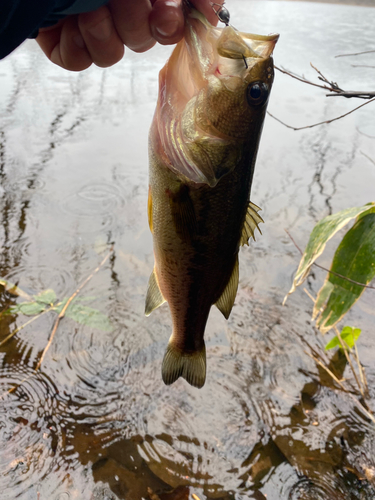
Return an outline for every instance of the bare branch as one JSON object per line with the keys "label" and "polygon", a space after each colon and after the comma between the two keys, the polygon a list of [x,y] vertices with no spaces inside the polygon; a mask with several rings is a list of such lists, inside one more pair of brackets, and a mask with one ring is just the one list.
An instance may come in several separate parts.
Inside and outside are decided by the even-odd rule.
{"label": "bare branch", "polygon": [[369,161],[375,165],[375,161],[370,157],[362,151],[360,151],[361,154],[366,157]]}
{"label": "bare branch", "polygon": [[357,132],[360,134],[369,138],[374,138],[375,140],[375,136],[367,134],[358,129],[358,127],[356,127]]}
{"label": "bare branch", "polygon": [[364,54],[373,53],[375,52],[375,50],[368,50],[370,51],[365,51],[357,53],[344,54],[336,55],[335,58],[351,56],[355,56]]}
{"label": "bare branch", "polygon": [[375,97],[375,91],[369,91],[371,92],[365,91],[364,92],[358,91],[342,91],[342,92],[334,94],[328,94],[325,96],[329,97],[336,96],[340,96],[349,98],[356,97],[356,98],[369,99]]}
{"label": "bare branch", "polygon": [[315,127],[320,125],[327,124],[331,123],[345,117],[364,106],[374,101],[375,101],[375,97],[348,112],[340,116],[336,117],[332,119],[321,122],[306,126],[300,127],[294,127],[290,125],[287,124],[267,111],[267,114],[288,128],[297,131],[301,130]]}
{"label": "bare branch", "polygon": [[113,252],[113,245],[107,254],[102,261],[93,272],[92,272],[69,298],[59,314],[56,320],[48,342],[35,368],[36,373],[39,369],[49,348],[51,345],[58,327],[61,319],[64,318],[67,309],[75,297],[79,294],[82,289],[103,266]]}
{"label": "bare branch", "polygon": [[321,85],[310,81],[303,77],[284,68],[274,67],[279,71],[297,80],[310,85],[327,90],[332,93],[325,96],[339,96],[349,98],[353,98],[370,99],[375,97],[375,91],[347,91],[343,89],[335,82],[329,80],[322,74],[323,73],[310,62],[311,67],[319,74],[318,79],[327,85]]}
{"label": "bare branch", "polygon": [[280,68],[274,65],[275,69],[276,69],[282,73],[292,77],[293,78],[304,83],[320,88],[327,90],[332,90],[332,88],[312,82],[306,79],[302,76],[300,76],[288,70]]}

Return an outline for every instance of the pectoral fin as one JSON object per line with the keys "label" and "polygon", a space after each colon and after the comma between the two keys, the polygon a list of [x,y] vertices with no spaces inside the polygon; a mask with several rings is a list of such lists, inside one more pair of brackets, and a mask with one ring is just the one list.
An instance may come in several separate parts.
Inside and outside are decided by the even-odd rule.
{"label": "pectoral fin", "polygon": [[155,269],[152,272],[149,280],[146,298],[145,309],[145,316],[149,316],[153,310],[154,310],[164,303],[166,301],[161,292],[157,280]]}
{"label": "pectoral fin", "polygon": [[220,298],[216,303],[217,308],[221,311],[225,318],[228,319],[232,309],[235,299],[237,293],[239,277],[239,272],[238,255],[236,259],[232,274]]}
{"label": "pectoral fin", "polygon": [[264,222],[262,218],[257,212],[262,209],[250,201],[248,206],[243,228],[242,233],[240,244],[243,245],[248,245],[248,241],[251,236],[255,240],[255,236],[254,232],[256,227],[262,235],[259,225],[260,222]]}

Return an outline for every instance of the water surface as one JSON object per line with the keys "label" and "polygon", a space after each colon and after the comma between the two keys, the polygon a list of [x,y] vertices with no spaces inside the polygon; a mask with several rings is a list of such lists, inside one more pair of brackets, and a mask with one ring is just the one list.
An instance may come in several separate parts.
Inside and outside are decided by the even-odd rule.
{"label": "water surface", "polygon": [[[128,51],[122,63],[106,70],[92,68],[80,74],[69,73],[50,64],[31,40],[0,64],[0,240],[0,275],[32,295],[52,287],[59,298],[69,297],[100,262],[113,243],[113,255],[79,294],[93,307],[111,318],[112,332],[88,327],[66,318],[61,323],[39,373],[31,377],[57,318],[49,312],[30,324],[0,348],[0,498],[28,500],[150,500],[215,499],[329,500],[374,499],[375,489],[369,480],[374,470],[374,427],[348,395],[338,390],[330,378],[307,354],[322,353],[326,342],[311,321],[312,301],[299,289],[282,308],[282,304],[300,256],[283,229],[288,229],[303,247],[315,223],[329,213],[375,200],[375,146],[374,103],[333,124],[294,133],[267,116],[253,184],[251,199],[263,209],[263,236],[240,252],[240,286],[229,322],[213,307],[206,330],[208,373],[205,387],[197,391],[182,380],[167,388],[161,381],[160,366],[172,326],[167,305],[144,318],[144,295],[153,265],[152,242],[147,223],[147,134],[157,97],[157,76],[171,49],[160,46],[141,56]],[[360,58],[333,58],[336,54],[374,49],[375,9],[321,4],[230,0],[232,23],[239,29],[260,33],[281,32],[275,52],[275,63],[314,79],[313,62],[327,77],[352,90],[371,88],[375,69],[351,65],[375,65],[371,54]],[[322,90],[310,87],[277,73],[269,111],[293,126],[307,125],[341,115],[362,102],[340,98],[325,98]],[[363,329],[358,351],[366,370],[370,391],[370,403],[374,408],[375,387],[373,291],[369,289],[345,321]],[[0,318],[1,339],[31,318],[13,315]],[[324,272],[315,269],[306,286],[315,295],[324,280]],[[340,377],[345,369],[345,362],[339,354],[324,357]],[[24,300],[1,290],[1,309]],[[330,244],[320,263],[328,266],[334,247]]]}

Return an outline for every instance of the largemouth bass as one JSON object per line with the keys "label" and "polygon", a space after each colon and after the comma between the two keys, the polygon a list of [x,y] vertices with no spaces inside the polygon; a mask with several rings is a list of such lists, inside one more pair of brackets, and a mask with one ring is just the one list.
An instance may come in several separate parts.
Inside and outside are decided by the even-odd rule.
{"label": "largemouth bass", "polygon": [[240,245],[247,244],[255,229],[262,220],[258,214],[259,208],[250,202],[250,192],[258,146],[274,76],[272,54],[278,35],[264,36],[242,33],[229,26],[218,28],[211,25],[203,15],[190,8],[186,18],[185,37],[177,45],[159,76],[159,96],[149,138],[149,189],[148,210],[149,224],[153,237],[155,265],[148,284],[145,312],[147,316],[167,300],[173,323],[173,331],[163,360],[162,377],[165,384],[170,385],[181,376],[191,385],[199,388],[204,385],[206,376],[206,360],[204,332],[211,306],[215,304],[228,320],[237,292],[239,275],[238,254]]}

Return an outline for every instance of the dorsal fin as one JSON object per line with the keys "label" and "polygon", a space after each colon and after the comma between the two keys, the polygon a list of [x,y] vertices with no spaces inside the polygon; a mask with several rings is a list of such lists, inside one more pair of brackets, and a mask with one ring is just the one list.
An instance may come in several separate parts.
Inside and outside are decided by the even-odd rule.
{"label": "dorsal fin", "polygon": [[255,240],[255,236],[254,232],[256,228],[259,230],[260,234],[262,234],[259,226],[260,221],[264,223],[262,217],[257,213],[262,209],[250,201],[247,210],[243,228],[240,243],[242,245],[248,245],[248,241],[251,236]]}
{"label": "dorsal fin", "polygon": [[239,277],[239,272],[238,255],[230,278],[222,294],[218,300],[215,304],[222,313],[226,319],[228,319],[234,303],[237,292]]}
{"label": "dorsal fin", "polygon": [[154,268],[149,279],[148,287],[147,291],[145,307],[145,315],[148,316],[150,315],[152,311],[156,309],[166,301],[161,292],[157,280],[156,273]]}

